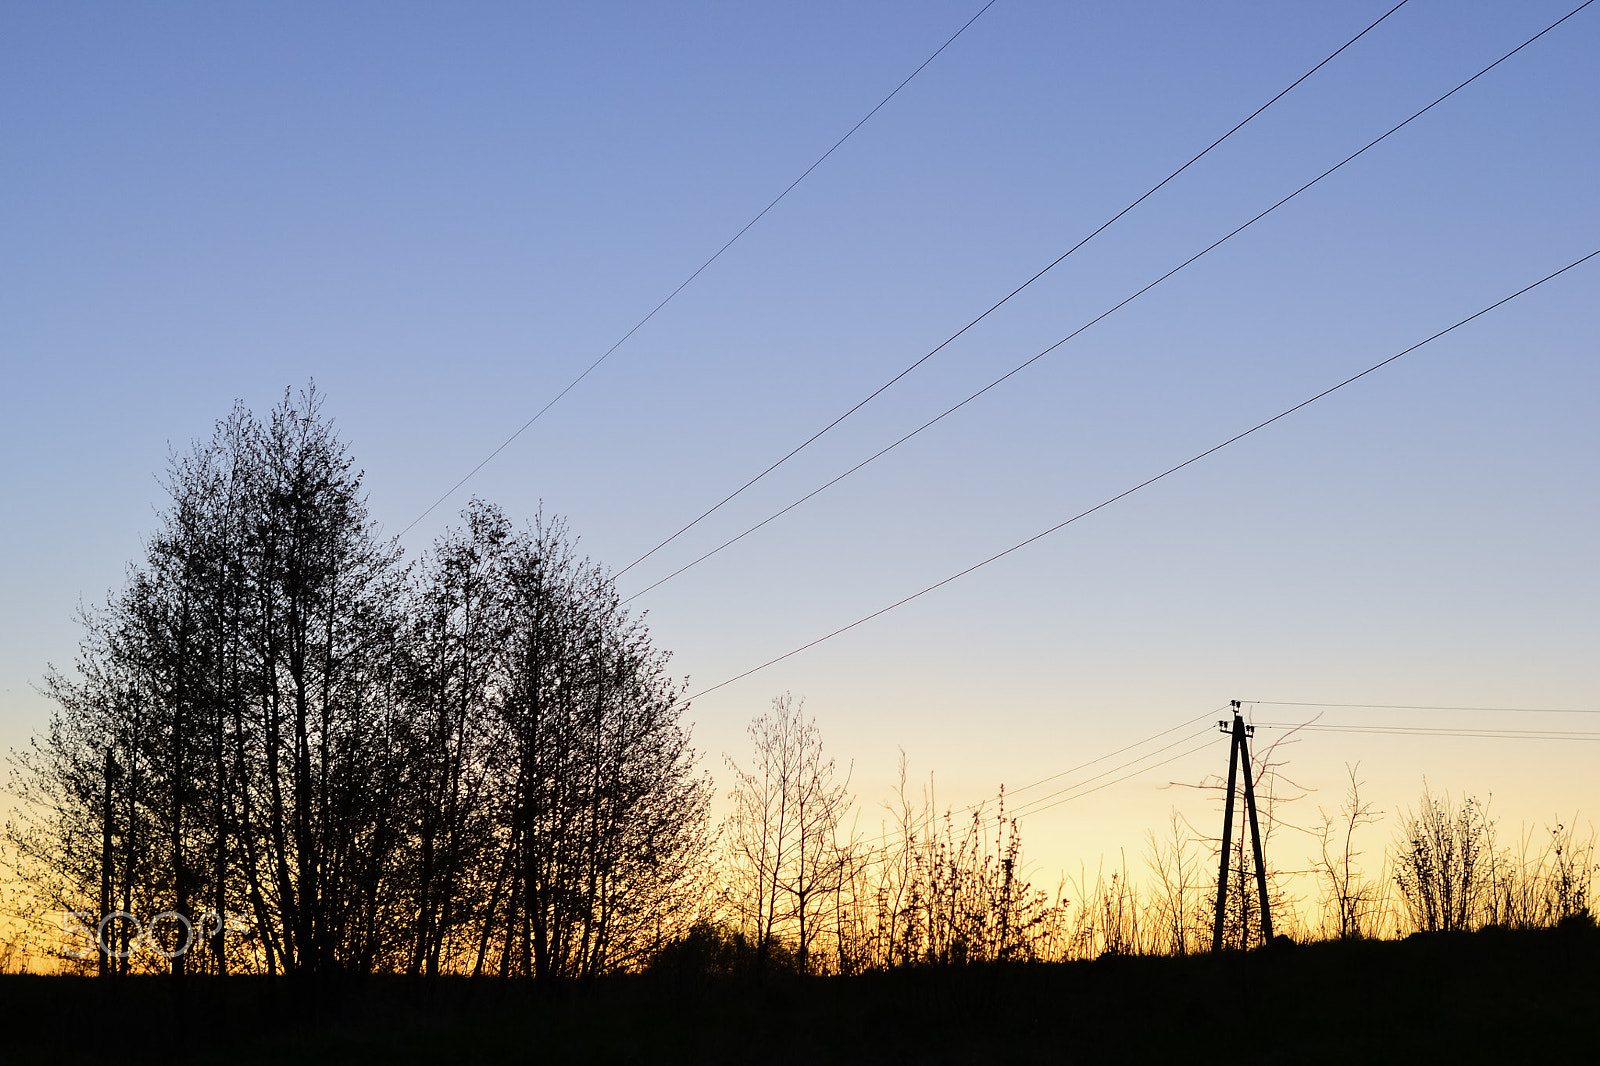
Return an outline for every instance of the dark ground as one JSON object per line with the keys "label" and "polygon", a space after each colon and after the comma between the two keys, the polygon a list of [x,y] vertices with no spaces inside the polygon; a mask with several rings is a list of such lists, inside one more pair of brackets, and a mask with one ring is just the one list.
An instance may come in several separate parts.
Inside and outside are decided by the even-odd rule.
{"label": "dark ground", "polygon": [[0,976],[0,1062],[8,1063],[805,1063],[968,1063],[1120,1060],[1298,1064],[1600,1062],[1600,933],[1590,926],[1531,932],[1495,931],[1384,942],[1322,944],[1216,957],[1112,958],[1080,963],[906,970],[860,977],[746,984],[629,977],[552,990],[451,978],[429,985],[392,978],[316,985],[242,977],[223,981]]}

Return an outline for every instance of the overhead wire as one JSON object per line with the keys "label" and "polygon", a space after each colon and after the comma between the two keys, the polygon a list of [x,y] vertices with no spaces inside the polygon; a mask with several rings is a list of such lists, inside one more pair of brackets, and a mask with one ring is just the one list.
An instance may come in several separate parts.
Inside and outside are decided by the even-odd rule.
{"label": "overhead wire", "polygon": [[1478,729],[1467,727],[1457,728],[1366,725],[1362,726],[1280,723],[1257,723],[1259,728],[1376,735],[1407,736],[1463,737],[1468,738],[1579,741],[1600,741],[1600,732]]}
{"label": "overhead wire", "polygon": [[1227,710],[1223,707],[1179,723],[1151,736],[1060,772],[1008,791],[1006,795],[1014,795],[1053,781],[1067,775],[1089,767],[1126,752],[1149,743],[1179,729]]}
{"label": "overhead wire", "polygon": [[1052,803],[1017,815],[1020,818],[1030,817],[1066,803],[1074,801],[1124,782],[1147,772],[1214,747],[1214,741],[1207,742],[1154,764],[1131,772],[1119,778],[1109,781],[1077,794],[1064,797]]}
{"label": "overhead wire", "polygon": [[1220,442],[1049,528],[831,632],[687,697],[691,700],[717,690],[821,644],[1012,554],[1210,456],[1310,405],[1564,274],[1600,254],[1597,249],[1390,356],[1298,403]]}
{"label": "overhead wire", "polygon": [[[1190,736],[1131,760],[1072,786],[1004,812],[1004,817],[1022,819],[1113,786],[1170,763],[1213,747],[1213,740],[1147,766],[1143,766],[1122,776],[1079,792],[1083,787],[1106,776],[1138,765],[1153,756],[1212,731],[1209,727]],[[1027,786],[1014,790],[1018,792],[1102,761],[1158,738],[1226,708],[1225,707],[1171,727],[1143,740]],[[878,853],[865,861],[872,864],[888,861],[884,852],[891,830],[884,824],[877,837]],[[949,818],[977,810],[989,804],[989,799],[964,807],[946,811],[944,817]],[[1014,795],[1014,791],[1006,791],[1007,796]],[[1069,796],[1068,792],[1078,793]]]}
{"label": "overhead wire", "polygon": [[1251,704],[1260,706],[1310,707],[1327,708],[1437,711],[1503,713],[1570,714],[1600,714],[1600,709],[1505,707],[1483,707],[1461,706],[1376,704],[1243,700],[1241,704]]}
{"label": "overhead wire", "polygon": [[[1212,731],[1207,728],[1047,795],[1023,803],[1004,813],[1008,817],[1024,818],[1089,795],[1212,747],[1209,742],[1146,766],[1139,766],[1150,758]],[[1256,722],[1259,728],[1292,731],[1314,731],[1382,735],[1416,735],[1498,739],[1566,740],[1600,741],[1600,733],[1559,731],[1511,730],[1393,726],[1350,726],[1324,725],[1313,722],[1300,723]],[[1003,793],[1008,798],[1142,746],[1228,708],[1223,706],[1083,763]],[[1430,705],[1338,704],[1240,700],[1240,704],[1378,709],[1451,710],[1506,712],[1567,713],[1566,709],[1461,707]],[[945,812],[947,817],[973,812],[994,802],[994,797]],[[1134,767],[1129,773],[1086,789],[1087,785]],[[889,836],[886,827],[877,838],[882,846]]]}
{"label": "overhead wire", "polygon": [[651,557],[770,474],[926,362],[1056,267],[1084,245],[1107,229],[1228,139],[1259,115],[1354,44],[1405,5],[1408,0],[1401,0],[1394,6],[1211,143],[1088,234],[1077,241],[1058,257],[868,395],[828,423],[807,439],[616,573],[620,577]]}
{"label": "overhead wire", "polygon": [[[1150,743],[1162,737],[1226,710],[1224,706],[1178,723],[1150,736],[1085,762],[1016,788],[1004,790],[1005,797],[1011,797],[1098,764],[1109,759]],[[974,810],[991,802],[987,799],[956,810],[951,813],[960,814]]]}
{"label": "overhead wire", "polygon": [[[1212,748],[1215,741],[1209,741],[1090,788],[1082,787],[1107,775],[1136,766],[1150,757],[1206,733],[1207,729],[1076,784],[1003,813],[1004,817],[1021,820],[1099,792],[1164,766]],[[1547,734],[1539,731],[1482,731],[1439,729],[1411,729],[1407,727],[1352,727],[1324,726],[1311,723],[1258,723],[1260,728],[1287,730],[1293,732],[1306,730],[1387,735],[1408,734],[1479,737],[1494,739],[1600,740],[1600,733]],[[1004,793],[1008,796],[1102,761],[1176,730],[1199,719],[1191,719],[1146,739],[1029,785]],[[868,835],[869,855],[858,860],[863,867],[879,865],[894,859],[887,847],[892,830],[884,823],[876,837],[876,847],[869,846],[872,838]],[[988,806],[990,799],[947,811],[943,817],[949,818]],[[1520,711],[1526,708],[1461,708],[1428,706],[1403,709]],[[1297,706],[1382,707],[1386,705],[1315,704],[1286,704]],[[1268,701],[1240,701],[1241,704],[1272,702]]]}
{"label": "overhead wire", "polygon": [[502,452],[597,368],[718,259],[734,244],[870,120],[989,9],[998,0],[988,0],[982,7],[841,137],[642,318],[503,442],[399,532],[400,537],[411,530]]}
{"label": "overhead wire", "polygon": [[1044,804],[1066,793],[1075,791],[1086,785],[1141,763],[1158,754],[1191,742],[1206,734],[1214,732],[1215,727],[1209,725],[1203,729],[1088,778],[1053,792],[1018,805],[1013,812],[1017,817],[1030,812],[1029,809]]}
{"label": "overhead wire", "polygon": [[[646,594],[742,540],[894,450],[992,390],[1148,292],[1279,209],[1497,67],[1594,2],[1587,0],[1580,6],[1503,55],[1359,149],[1143,287],[1012,369],[810,492],[654,582],[623,599],[625,603]],[[700,521],[700,517],[619,572],[618,577]],[[722,506],[786,460],[787,456],[717,505]],[[789,455],[792,456],[857,408],[853,408]],[[716,507],[700,516],[707,517]]]}

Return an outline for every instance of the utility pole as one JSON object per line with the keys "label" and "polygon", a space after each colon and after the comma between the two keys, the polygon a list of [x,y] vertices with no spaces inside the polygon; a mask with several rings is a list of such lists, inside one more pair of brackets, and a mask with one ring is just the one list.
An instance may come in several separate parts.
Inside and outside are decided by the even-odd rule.
{"label": "utility pole", "polygon": [[1262,944],[1271,944],[1273,936],[1264,858],[1264,844],[1258,822],[1258,810],[1253,785],[1253,775],[1247,737],[1253,734],[1253,727],[1246,727],[1238,713],[1238,702],[1234,700],[1235,714],[1234,733],[1241,756],[1245,785],[1245,800],[1252,840],[1257,886],[1259,895],[1262,936]]}
{"label": "utility pole", "polygon": [[1222,947],[1238,769],[1242,761],[1245,781],[1245,804],[1248,817],[1259,897],[1263,943],[1270,943],[1272,939],[1270,906],[1265,871],[1263,839],[1260,832],[1248,741],[1254,729],[1244,723],[1240,710],[1240,701],[1232,700],[1233,720],[1219,722],[1220,730],[1231,733],[1229,770],[1213,933],[1213,953]]}
{"label": "utility pole", "polygon": [[[1239,754],[1243,723],[1237,712],[1238,702],[1234,702],[1235,718],[1230,745],[1230,755],[1220,862],[1214,919],[1213,952],[1221,950],[1227,893]],[[1219,722],[1219,727],[1227,727],[1227,722]]]}

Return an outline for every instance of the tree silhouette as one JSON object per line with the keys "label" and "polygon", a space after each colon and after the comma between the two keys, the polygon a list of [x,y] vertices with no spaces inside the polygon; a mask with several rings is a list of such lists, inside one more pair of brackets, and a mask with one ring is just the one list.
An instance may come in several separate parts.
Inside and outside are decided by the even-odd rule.
{"label": "tree silhouette", "polygon": [[685,925],[683,887],[705,846],[709,783],[695,774],[680,692],[643,625],[626,614],[604,571],[577,556],[559,520],[517,531],[499,510],[478,501],[417,566],[403,567],[398,546],[378,539],[352,459],[311,387],[280,402],[263,423],[238,406],[205,442],[172,459],[166,483],[170,502],[124,589],[85,614],[76,669],[50,672],[43,687],[56,704],[47,731],[17,758],[13,784],[27,814],[6,831],[16,866],[51,905],[92,917],[78,926],[115,968],[302,973],[381,970],[433,973],[470,968],[548,977],[591,975],[641,959],[667,931]]}

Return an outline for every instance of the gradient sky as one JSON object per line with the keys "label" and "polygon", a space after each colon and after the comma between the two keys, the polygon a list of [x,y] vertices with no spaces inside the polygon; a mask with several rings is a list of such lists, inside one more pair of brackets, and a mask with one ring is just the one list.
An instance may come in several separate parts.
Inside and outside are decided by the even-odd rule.
{"label": "gradient sky", "polygon": [[[259,412],[313,377],[366,475],[373,517],[396,534],[681,282],[982,5],[980,3],[7,5],[0,22],[0,356],[4,369],[0,748],[23,744],[49,712],[31,685],[75,652],[75,605],[104,600],[155,525],[161,469],[241,398]],[[712,772],[776,692],[802,694],[855,781],[872,826],[900,749],[955,804],[1056,772],[1234,699],[1600,709],[1599,419],[1600,261],[1594,261],[1199,465],[863,628],[697,701],[688,716]],[[1377,17],[1390,3],[999,3],[605,364],[403,541],[414,557],[476,492],[523,520],[539,509],[568,516],[587,553],[618,569],[966,323]],[[1600,247],[1600,8],[1588,10],[1276,214],[915,441],[714,560],[636,601],[695,688],[716,683],[965,567],[1224,439]],[[1415,0],[1190,171],[798,459],[620,582],[631,593],[817,485],[1133,292],[1576,6]],[[1295,745],[1289,773],[1314,791],[1291,817],[1337,805],[1345,763],[1359,761],[1379,807],[1392,812],[1433,787],[1489,795],[1508,826],[1600,808],[1593,744],[1314,734]],[[1163,784],[1224,769],[1226,738],[1208,751],[1037,817],[1023,834],[1047,872],[1126,846],[1132,854],[1174,802],[1203,822],[1206,803]],[[1597,717],[1330,711],[1325,722],[1600,730]]]}

